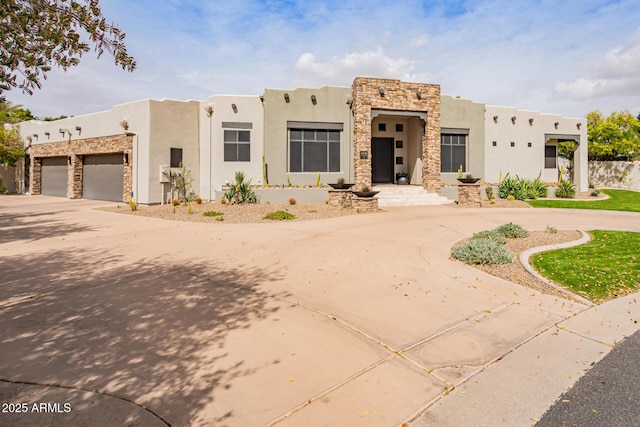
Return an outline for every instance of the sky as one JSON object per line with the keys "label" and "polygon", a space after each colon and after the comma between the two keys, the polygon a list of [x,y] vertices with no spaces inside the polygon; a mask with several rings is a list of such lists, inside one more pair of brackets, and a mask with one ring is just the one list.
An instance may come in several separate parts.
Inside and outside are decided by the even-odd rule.
{"label": "sky", "polygon": [[93,50],[83,56],[79,66],[66,70],[52,69],[42,87],[31,96],[14,89],[4,93],[8,100],[30,109],[35,116],[81,115],[110,109],[114,105],[149,98],[193,99],[202,100],[213,94],[261,95],[265,88],[292,89],[297,87],[350,86],[356,76],[393,78],[441,85],[442,93],[492,105],[510,106],[573,117],[583,117],[591,110],[640,112],[640,0],[599,1],[595,0],[480,0],[476,1],[350,0],[307,1],[287,0],[230,0],[226,1],[178,0],[100,0],[104,16],[127,34],[125,44],[139,66],[132,74],[119,68],[106,53],[98,60]]}

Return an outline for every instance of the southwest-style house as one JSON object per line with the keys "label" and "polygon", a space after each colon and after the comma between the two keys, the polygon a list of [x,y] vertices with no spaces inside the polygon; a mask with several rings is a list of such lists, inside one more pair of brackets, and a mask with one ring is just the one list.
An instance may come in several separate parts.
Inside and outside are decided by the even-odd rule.
{"label": "southwest-style house", "polygon": [[315,185],[319,172],[323,183],[336,182],[340,177],[358,187],[395,183],[397,172],[407,172],[412,185],[422,187],[428,193],[441,194],[444,183],[455,184],[459,168],[489,183],[497,183],[500,175],[508,173],[533,179],[541,173],[543,181],[552,182],[558,179],[557,145],[563,141],[573,141],[575,148],[573,179],[579,191],[587,190],[587,132],[585,119],[564,117],[507,107],[490,106],[464,99],[440,95],[440,85],[386,79],[357,77],[351,87],[300,88],[289,90],[266,89],[261,96],[214,95],[202,101],[143,100],[115,106],[110,110],[51,122],[33,121],[19,123],[19,129],[28,148],[28,157],[16,174],[16,191],[73,198],[126,201],[132,198],[143,204],[165,203],[170,194],[165,172],[183,163],[195,179],[192,187],[205,200],[213,200],[224,184],[233,181],[235,171],[241,171],[257,185],[264,184],[265,173],[270,185]]}

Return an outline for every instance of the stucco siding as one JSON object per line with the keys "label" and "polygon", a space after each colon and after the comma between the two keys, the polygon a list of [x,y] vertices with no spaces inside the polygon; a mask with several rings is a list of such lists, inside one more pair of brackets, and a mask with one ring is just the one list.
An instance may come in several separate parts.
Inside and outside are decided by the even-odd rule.
{"label": "stucco siding", "polygon": [[[352,139],[352,116],[348,102],[351,96],[351,88],[345,87],[325,87],[318,88],[304,88],[292,90],[286,90],[266,89],[264,95],[264,153],[269,173],[269,183],[277,185],[286,184],[288,174],[293,185],[315,185],[317,178],[317,172],[305,172],[289,173],[289,139],[287,122],[292,121],[320,123],[339,123],[344,126],[340,134],[340,172],[321,172],[321,179],[322,183],[336,182],[337,178],[343,178],[347,181],[353,181],[352,160],[353,156]],[[289,102],[284,98],[287,93]],[[315,104],[311,99],[315,95]]]}

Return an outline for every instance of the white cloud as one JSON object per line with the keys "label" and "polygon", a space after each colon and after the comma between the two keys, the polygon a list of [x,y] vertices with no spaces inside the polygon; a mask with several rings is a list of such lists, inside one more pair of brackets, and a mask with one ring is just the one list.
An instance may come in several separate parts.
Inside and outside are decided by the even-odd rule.
{"label": "white cloud", "polygon": [[411,40],[410,44],[414,47],[423,47],[427,45],[429,41],[429,36],[425,34]]}
{"label": "white cloud", "polygon": [[392,58],[386,55],[382,47],[374,50],[348,53],[340,57],[333,57],[326,61],[318,61],[314,55],[308,52],[301,55],[295,65],[294,80],[295,84],[315,86],[324,85],[339,85],[348,86],[356,76],[391,78],[396,78],[410,81],[416,78],[411,73],[415,66],[415,61],[403,58]]}
{"label": "white cloud", "polygon": [[554,98],[558,99],[567,98],[578,101],[587,101],[610,96],[637,95],[640,90],[640,36],[636,35],[624,45],[615,47],[606,53],[593,77],[589,78],[579,78],[573,81],[556,83]]}

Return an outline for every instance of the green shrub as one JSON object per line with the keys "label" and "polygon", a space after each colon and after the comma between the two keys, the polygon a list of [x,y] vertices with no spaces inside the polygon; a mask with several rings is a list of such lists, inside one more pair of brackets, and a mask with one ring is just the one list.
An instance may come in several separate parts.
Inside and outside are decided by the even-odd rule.
{"label": "green shrub", "polygon": [[515,195],[516,191],[519,186],[518,181],[516,178],[509,177],[508,173],[503,180],[502,180],[498,186],[498,196],[501,198],[506,198],[510,195],[514,196],[515,199]]}
{"label": "green shrub", "polygon": [[512,262],[513,258],[513,254],[496,241],[488,239],[472,239],[467,243],[459,247],[452,252],[452,257],[468,264],[504,264]]}
{"label": "green shrub", "polygon": [[566,180],[562,180],[559,184],[557,189],[555,193],[556,197],[561,198],[575,198],[576,193],[576,189],[575,185],[570,181]]}
{"label": "green shrub", "polygon": [[279,220],[279,221],[286,220],[292,220],[296,218],[295,215],[285,211],[280,210],[278,211],[271,212],[266,215],[265,215],[264,219]]}
{"label": "green shrub", "polygon": [[494,199],[493,188],[491,187],[487,187],[485,191],[486,191],[486,195],[488,200],[490,200],[490,201]]}
{"label": "green shrub", "polygon": [[3,182],[1,178],[0,181],[0,194],[4,194],[8,192],[7,191],[6,187],[3,186]]}
{"label": "green shrub", "polygon": [[548,195],[548,189],[545,184],[541,179],[539,175],[533,182],[535,193],[537,197],[547,197]]}
{"label": "green shrub", "polygon": [[523,238],[529,235],[528,231],[516,224],[511,223],[507,223],[495,228],[494,231],[502,235],[507,238]]}
{"label": "green shrub", "polygon": [[244,172],[238,171],[235,174],[235,183],[231,185],[230,190],[223,195],[227,201],[233,204],[252,203],[257,203],[258,199],[254,191],[250,189],[251,180],[245,180]]}
{"label": "green shrub", "polygon": [[501,198],[508,198],[508,196],[513,196],[513,198],[518,200],[535,199],[538,197],[546,197],[548,193],[548,190],[539,175],[535,180],[517,177],[511,178],[508,173],[498,186],[498,196]]}
{"label": "green shrub", "polygon": [[590,193],[590,195],[595,197],[599,195],[600,193],[600,191],[596,189],[594,190]]}
{"label": "green shrub", "polygon": [[492,240],[498,243],[503,245],[507,243],[507,238],[496,230],[486,230],[474,234],[471,239],[485,239]]}
{"label": "green shrub", "polygon": [[204,213],[203,211],[203,216],[210,217],[215,217],[222,216],[225,214],[220,212],[214,211],[205,211]]}

